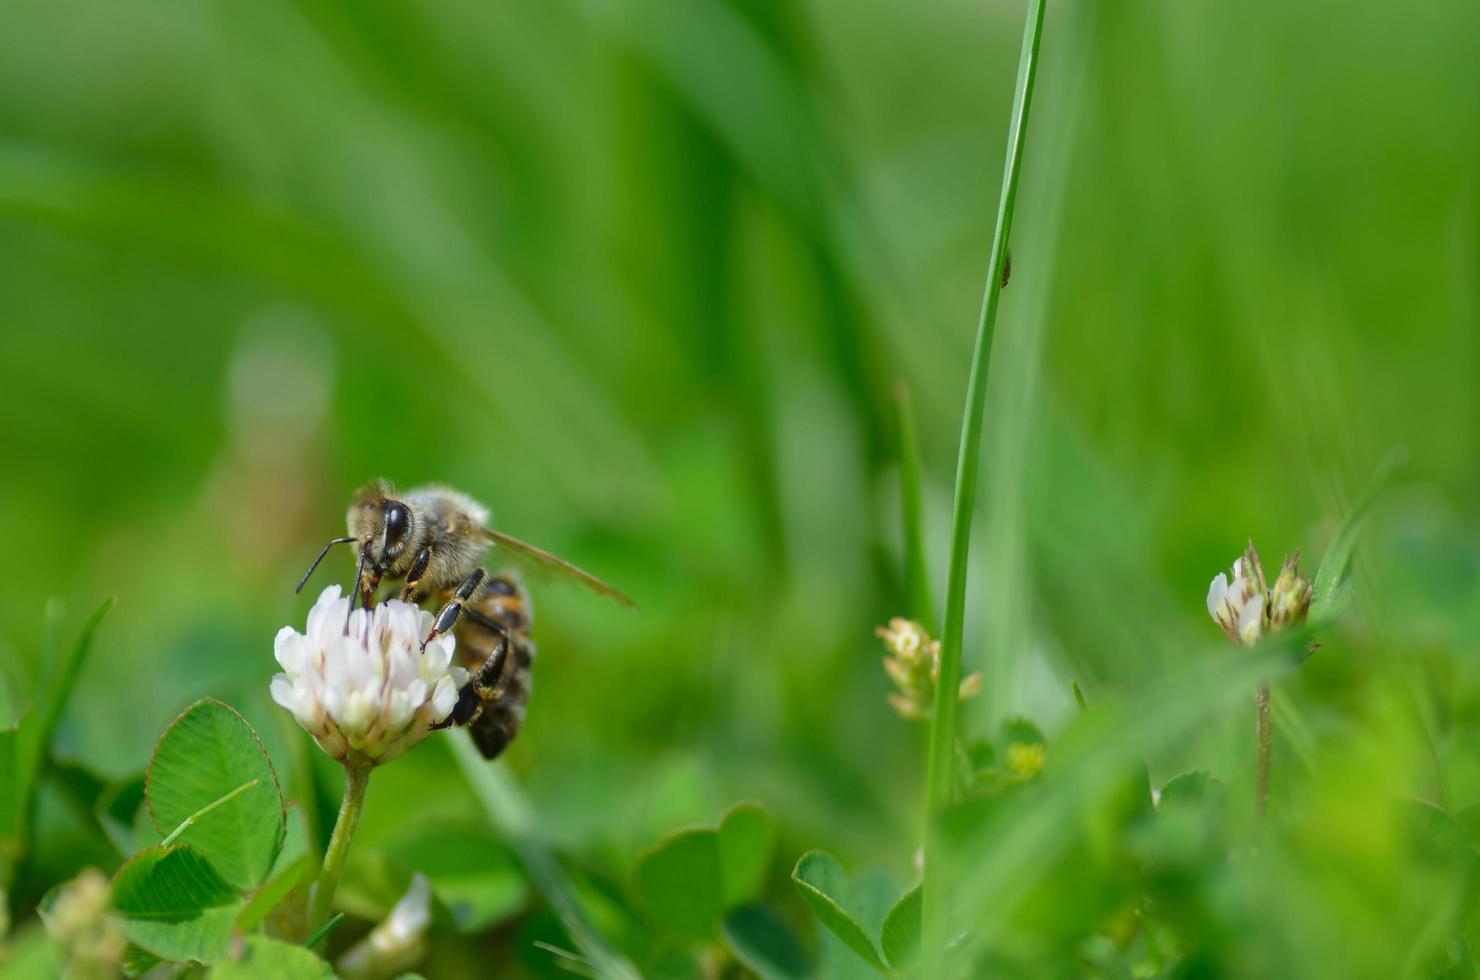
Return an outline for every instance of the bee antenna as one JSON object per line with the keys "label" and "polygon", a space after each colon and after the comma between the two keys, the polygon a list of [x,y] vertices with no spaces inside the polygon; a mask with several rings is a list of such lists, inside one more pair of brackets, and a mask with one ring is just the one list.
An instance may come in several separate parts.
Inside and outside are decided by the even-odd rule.
{"label": "bee antenna", "polygon": [[334,545],[353,542],[355,538],[350,536],[333,539],[326,544],[312,563],[301,579],[294,591],[297,595],[329,551]]}
{"label": "bee antenna", "polygon": [[350,595],[350,600],[343,633],[348,636],[350,622],[355,605],[360,593],[364,567],[369,548],[368,544],[361,550],[357,565],[353,590]]}

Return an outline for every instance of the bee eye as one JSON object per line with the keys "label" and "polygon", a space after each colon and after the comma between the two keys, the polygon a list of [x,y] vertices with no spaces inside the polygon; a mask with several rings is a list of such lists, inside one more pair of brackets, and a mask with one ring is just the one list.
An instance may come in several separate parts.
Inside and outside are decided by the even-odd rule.
{"label": "bee eye", "polygon": [[394,502],[387,505],[385,515],[385,547],[389,552],[398,549],[406,535],[410,524],[410,514],[408,508],[400,503]]}

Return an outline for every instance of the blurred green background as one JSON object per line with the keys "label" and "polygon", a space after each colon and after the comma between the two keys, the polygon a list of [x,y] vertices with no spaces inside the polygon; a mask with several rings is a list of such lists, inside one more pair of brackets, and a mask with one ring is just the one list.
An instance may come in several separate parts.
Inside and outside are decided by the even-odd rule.
{"label": "blurred green background", "polygon": [[[990,238],[1023,11],[1019,3],[856,0],[576,0],[510,4],[9,2],[0,34],[0,521],[9,572],[0,596],[0,656],[12,692],[38,667],[49,596],[62,599],[64,636],[107,594],[119,596],[63,726],[60,753],[111,779],[141,771],[157,733],[188,702],[209,693],[243,709],[284,769],[308,750],[267,697],[272,635],[309,606],[291,588],[364,479],[449,482],[489,504],[498,527],[577,561],[636,597],[636,616],[560,586],[534,584],[539,663],[528,726],[507,757],[569,860],[618,882],[637,849],[740,798],[765,802],[781,825],[773,901],[810,936],[785,872],[812,845],[908,880],[918,833],[923,740],[887,709],[874,625],[904,610],[892,385],[911,385],[919,419],[934,588],[943,586],[956,434]],[[1262,864],[1210,869],[1188,886],[1217,969],[1230,975],[1391,976],[1428,969],[1470,909],[1467,871],[1414,864],[1389,817],[1393,800],[1424,799],[1458,813],[1480,801],[1480,76],[1480,6],[1472,3],[1071,1],[1051,3],[994,360],[969,602],[966,664],[988,678],[965,723],[980,730],[1023,714],[1054,735],[1074,714],[1071,678],[1094,700],[1134,700],[1181,660],[1222,640],[1203,609],[1207,583],[1253,536],[1269,563],[1300,546],[1312,571],[1338,520],[1389,448],[1407,446],[1409,461],[1362,538],[1355,601],[1320,653],[1276,688],[1275,824]],[[358,855],[478,819],[443,747],[428,748],[376,775]],[[1191,767],[1217,774],[1243,809],[1252,775],[1251,710],[1238,699],[1145,751],[1154,785]],[[547,972],[514,924],[443,945],[441,975],[477,975],[482,962]],[[118,858],[48,801],[42,883]],[[1014,956],[1037,976],[1061,973],[1060,952],[1024,921]],[[352,574],[339,554],[320,573],[320,586]]]}

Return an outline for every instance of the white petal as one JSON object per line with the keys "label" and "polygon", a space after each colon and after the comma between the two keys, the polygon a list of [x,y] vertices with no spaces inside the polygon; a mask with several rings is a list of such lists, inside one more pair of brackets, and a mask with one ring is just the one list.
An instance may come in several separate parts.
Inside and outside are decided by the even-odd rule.
{"label": "white petal", "polygon": [[1246,645],[1251,644],[1258,638],[1262,625],[1264,606],[1264,595],[1256,594],[1245,602],[1240,612],[1238,622],[1238,632]]}
{"label": "white petal", "polygon": [[453,644],[443,640],[450,640],[451,636],[439,638],[428,645],[420,660],[419,669],[420,675],[424,677],[432,677],[439,676],[446,672],[450,664],[453,652]]}
{"label": "white petal", "polygon": [[1226,575],[1220,572],[1211,582],[1207,596],[1207,610],[1214,620],[1219,620],[1218,609],[1228,592],[1228,580]]}
{"label": "white petal", "polygon": [[270,682],[269,689],[270,696],[280,706],[291,712],[295,711],[298,701],[293,685],[285,675],[280,673],[273,676]]}
{"label": "white petal", "polygon": [[443,677],[436,685],[430,702],[433,710],[433,721],[438,722],[443,721],[457,703],[460,684],[455,682],[449,677]]}

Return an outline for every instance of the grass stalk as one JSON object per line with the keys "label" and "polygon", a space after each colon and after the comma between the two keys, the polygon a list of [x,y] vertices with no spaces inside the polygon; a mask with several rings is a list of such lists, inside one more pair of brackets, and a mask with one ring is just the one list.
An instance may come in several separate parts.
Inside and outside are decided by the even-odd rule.
{"label": "grass stalk", "polygon": [[997,219],[972,360],[958,456],[944,625],[941,636],[941,658],[931,727],[924,844],[923,929],[922,955],[925,976],[939,976],[944,948],[949,935],[948,905],[950,881],[936,826],[938,815],[951,802],[958,708],[957,691],[961,676],[967,569],[986,392],[1003,269],[1017,193],[1044,16],[1044,0],[1029,0],[1018,70]]}
{"label": "grass stalk", "polygon": [[911,390],[905,382],[899,381],[895,389],[897,433],[899,446],[900,486],[908,616],[934,634],[939,626],[935,621],[929,577],[929,565],[924,544],[921,466]]}

